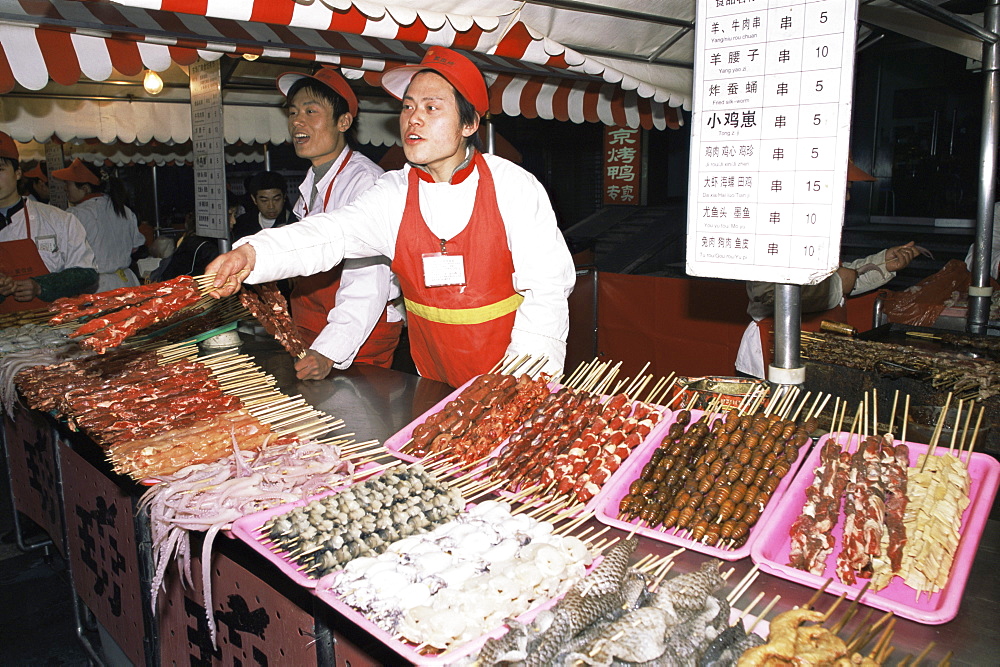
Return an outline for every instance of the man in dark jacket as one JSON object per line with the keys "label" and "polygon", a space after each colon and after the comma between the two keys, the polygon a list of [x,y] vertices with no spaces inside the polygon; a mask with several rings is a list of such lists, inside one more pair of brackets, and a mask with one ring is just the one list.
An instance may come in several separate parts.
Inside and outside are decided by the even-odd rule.
{"label": "man in dark jacket", "polygon": [[273,227],[279,227],[294,222],[297,218],[286,206],[286,182],[283,176],[277,172],[266,171],[255,174],[249,181],[248,190],[250,197],[258,210],[250,211],[238,217],[232,232],[233,241]]}

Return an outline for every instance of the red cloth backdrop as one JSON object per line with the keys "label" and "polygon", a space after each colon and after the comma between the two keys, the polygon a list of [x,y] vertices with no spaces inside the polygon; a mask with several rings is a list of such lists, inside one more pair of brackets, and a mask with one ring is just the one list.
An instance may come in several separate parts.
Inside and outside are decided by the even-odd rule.
{"label": "red cloth backdrop", "polygon": [[623,362],[619,378],[633,376],[649,361],[648,372],[660,377],[673,371],[680,375],[732,375],[741,337],[749,319],[746,310],[748,301],[744,283],[735,281],[685,279],[602,273],[599,277],[598,318],[598,346],[600,359]]}
{"label": "red cloth backdrop", "polygon": [[[673,371],[682,376],[731,375],[735,374],[735,361],[742,335],[750,319],[746,312],[748,301],[744,283],[739,281],[703,280],[600,273],[598,284],[598,356],[603,360],[622,362],[621,378],[633,376],[649,361],[650,365],[646,372],[661,376]],[[846,321],[862,332],[871,329],[873,305],[877,292],[849,299],[846,307],[807,316],[803,323],[803,330],[817,331],[823,319]],[[770,364],[773,345],[773,319],[768,318],[759,322],[766,362]]]}

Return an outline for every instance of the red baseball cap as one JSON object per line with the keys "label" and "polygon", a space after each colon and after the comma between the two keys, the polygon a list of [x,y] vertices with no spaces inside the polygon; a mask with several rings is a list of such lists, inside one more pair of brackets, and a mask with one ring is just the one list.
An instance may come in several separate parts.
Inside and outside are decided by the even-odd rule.
{"label": "red baseball cap", "polygon": [[414,75],[421,71],[429,69],[437,72],[456,88],[473,106],[478,113],[484,114],[488,111],[489,103],[487,88],[482,74],[473,62],[456,51],[440,46],[430,46],[419,64],[399,66],[384,73],[381,80],[382,88],[401,101]]}
{"label": "red baseball cap", "polygon": [[19,160],[19,151],[15,142],[7,133],[0,132],[0,157],[5,158],[10,158],[15,160]]}
{"label": "red baseball cap", "polygon": [[100,180],[90,169],[86,167],[80,158],[76,158],[68,167],[52,171],[51,176],[67,182],[80,183],[90,183],[94,185],[100,185]]}
{"label": "red baseball cap", "polygon": [[39,165],[37,165],[23,174],[25,178],[37,179],[47,184],[48,180],[47,175],[43,172]]}
{"label": "red baseball cap", "polygon": [[873,182],[877,180],[875,177],[869,174],[855,165],[855,163],[849,158],[847,177],[847,182],[854,182],[858,181],[867,182]]}
{"label": "red baseball cap", "polygon": [[310,78],[327,86],[337,93],[347,101],[349,111],[355,118],[358,114],[358,101],[354,92],[342,75],[332,68],[323,67],[312,75],[304,74],[300,72],[287,72],[278,76],[276,84],[281,93],[287,97],[289,89],[297,81],[304,78]]}

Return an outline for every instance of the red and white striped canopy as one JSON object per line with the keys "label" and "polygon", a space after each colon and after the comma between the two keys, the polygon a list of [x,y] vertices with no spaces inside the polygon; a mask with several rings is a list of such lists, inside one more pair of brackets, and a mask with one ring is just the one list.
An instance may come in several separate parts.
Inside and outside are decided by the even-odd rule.
{"label": "red and white striped canopy", "polygon": [[[385,70],[419,60],[427,46],[438,44],[462,50],[473,58],[491,81],[491,113],[661,129],[680,126],[678,107],[689,104],[691,70],[682,68],[674,90],[650,82],[636,75],[653,67],[613,66],[564,47],[523,22],[516,12],[507,16],[451,14],[433,11],[434,2],[415,3],[432,8],[428,11],[347,0],[131,0],[112,3],[105,0],[0,0],[0,92],[10,91],[16,83],[37,91],[51,80],[68,85],[83,76],[96,81],[106,80],[114,69],[129,75],[148,69],[163,71],[172,63],[190,64],[200,57],[211,60],[226,54],[252,54],[339,65],[350,79],[362,77],[376,86]],[[518,4],[500,0],[498,6]]]}

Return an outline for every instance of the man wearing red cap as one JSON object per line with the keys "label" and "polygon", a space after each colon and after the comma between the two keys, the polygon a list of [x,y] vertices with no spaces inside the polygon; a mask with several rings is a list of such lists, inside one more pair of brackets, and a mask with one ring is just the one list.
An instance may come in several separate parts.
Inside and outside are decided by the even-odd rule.
{"label": "man wearing red cap", "polygon": [[[295,367],[299,379],[323,379],[334,368],[343,369],[355,362],[390,367],[403,325],[403,315],[392,303],[399,295],[399,288],[391,273],[388,260],[376,258],[349,259],[330,269],[296,279],[291,298],[292,317],[309,349]],[[344,78],[333,69],[323,68],[311,76],[289,72],[278,77],[277,86],[287,98],[289,131],[296,154],[311,161],[311,166],[300,188],[301,195],[293,210],[299,218],[312,214],[332,211],[348,204],[377,181],[384,171],[366,157],[349,146],[347,139],[353,132],[358,112],[357,98]]]}
{"label": "man wearing red cap", "polygon": [[9,135],[0,131],[0,313],[42,308],[57,298],[79,294],[93,289],[97,281],[93,251],[87,243],[85,230],[74,216],[55,207],[21,198],[16,185],[21,175],[18,148]]}
{"label": "man wearing red cap", "polygon": [[49,188],[48,179],[43,161],[24,173],[23,176],[26,182],[27,198],[37,202],[48,203],[49,199]]}
{"label": "man wearing red cap", "polygon": [[344,257],[389,256],[405,297],[413,358],[421,375],[457,386],[490,369],[508,353],[546,358],[548,372],[562,370],[568,327],[568,297],[575,280],[575,271],[546,192],[532,175],[504,159],[480,153],[476,146],[479,119],[488,109],[488,94],[482,75],[471,61],[450,49],[432,46],[419,64],[392,69],[383,75],[382,87],[403,101],[400,130],[408,166],[386,175],[352,204],[331,214],[310,217],[284,229],[264,231],[215,261],[209,270],[217,272],[215,296],[234,293],[243,279],[259,282],[327,268]]}

